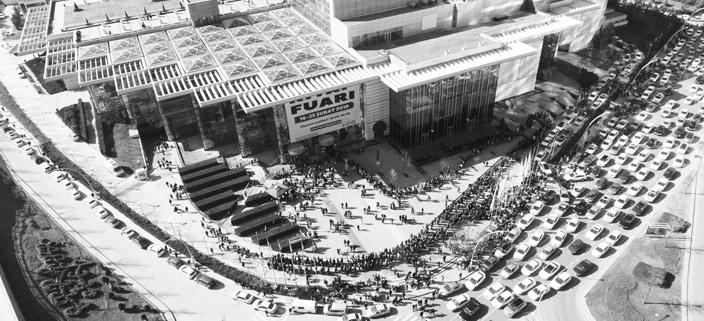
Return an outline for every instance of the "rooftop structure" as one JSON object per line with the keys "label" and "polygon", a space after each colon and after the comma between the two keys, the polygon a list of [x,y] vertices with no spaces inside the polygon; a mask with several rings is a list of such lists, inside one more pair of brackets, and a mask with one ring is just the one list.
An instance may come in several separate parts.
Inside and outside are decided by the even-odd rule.
{"label": "rooftop structure", "polygon": [[18,53],[23,54],[27,54],[42,51],[46,44],[46,37],[48,33],[50,13],[51,5],[39,5],[37,6],[29,7],[26,14],[24,25],[17,50]]}

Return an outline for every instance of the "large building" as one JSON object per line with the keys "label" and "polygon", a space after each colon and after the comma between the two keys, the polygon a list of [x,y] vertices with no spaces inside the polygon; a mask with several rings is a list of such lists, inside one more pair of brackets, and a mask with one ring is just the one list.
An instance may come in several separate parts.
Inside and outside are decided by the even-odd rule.
{"label": "large building", "polygon": [[272,149],[279,155],[298,155],[321,146],[345,144],[387,135],[402,146],[413,146],[491,121],[494,103],[533,90],[539,69],[550,65],[558,49],[574,51],[586,47],[600,26],[607,0],[468,0],[464,1],[410,0],[296,0],[252,9],[245,1],[229,2],[213,0],[119,1],[121,9],[111,8],[111,1],[70,0],[29,7],[19,50],[20,54],[46,50],[45,78],[62,81],[70,88],[87,87],[98,111],[123,109],[140,129],[163,129],[169,140],[200,139],[206,149],[235,142],[245,156]]}

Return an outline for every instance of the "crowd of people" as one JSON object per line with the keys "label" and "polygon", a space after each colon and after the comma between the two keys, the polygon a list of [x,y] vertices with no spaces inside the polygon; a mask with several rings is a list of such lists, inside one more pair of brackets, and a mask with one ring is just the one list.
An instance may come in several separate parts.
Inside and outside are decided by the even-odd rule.
{"label": "crowd of people", "polygon": [[[276,255],[271,258],[268,263],[269,268],[307,276],[315,274],[332,275],[340,273],[347,274],[388,267],[401,263],[411,264],[415,266],[422,266],[421,256],[428,253],[441,244],[452,234],[451,228],[461,222],[472,220],[484,220],[490,218],[489,208],[491,204],[491,197],[504,168],[511,159],[519,156],[519,151],[532,144],[532,140],[523,140],[515,152],[500,158],[481,176],[462,193],[458,198],[453,201],[419,233],[411,237],[395,247],[386,249],[380,252],[355,255],[345,258],[330,258],[310,257],[303,255]],[[517,197],[522,200],[507,205],[506,209],[491,215],[496,225],[506,229],[512,223],[516,214],[526,206],[524,197]],[[434,180],[429,180],[421,187],[433,186]],[[442,177],[449,177],[458,172],[443,173]]]}

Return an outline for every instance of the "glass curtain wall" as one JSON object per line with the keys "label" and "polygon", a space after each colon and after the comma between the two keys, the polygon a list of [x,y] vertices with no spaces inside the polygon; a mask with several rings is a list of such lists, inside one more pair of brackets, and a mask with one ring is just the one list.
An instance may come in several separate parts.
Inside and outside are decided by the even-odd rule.
{"label": "glass curtain wall", "polygon": [[543,45],[541,49],[541,54],[539,64],[539,70],[543,70],[544,68],[548,68],[552,66],[556,55],[558,46],[559,38],[559,34],[552,34],[546,35],[543,39]]}
{"label": "glass curtain wall", "polygon": [[479,125],[491,120],[496,91],[498,74],[498,66],[494,65],[483,69],[468,72],[455,76],[402,91],[397,93],[390,89],[390,135],[403,146],[407,147],[419,144]]}
{"label": "glass curtain wall", "polygon": [[292,0],[290,2],[292,7],[300,13],[328,35],[331,35],[330,20],[330,7],[329,0]]}

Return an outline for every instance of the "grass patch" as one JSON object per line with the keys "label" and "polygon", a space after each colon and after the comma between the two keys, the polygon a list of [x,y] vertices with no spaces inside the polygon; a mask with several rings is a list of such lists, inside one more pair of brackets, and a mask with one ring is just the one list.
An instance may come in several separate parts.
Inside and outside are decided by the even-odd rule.
{"label": "grass patch", "polygon": [[44,77],[45,57],[39,57],[26,61],[26,65],[35,76],[41,84],[48,94],[54,94],[68,90],[65,86],[62,81],[46,81]]}
{"label": "grass patch", "polygon": [[669,224],[672,232],[677,233],[686,233],[691,225],[690,223],[679,217],[667,212],[663,212],[657,221],[658,223]]}
{"label": "grass patch", "polygon": [[[102,267],[97,260],[76,243],[37,206],[29,201],[20,189],[16,188],[13,182],[8,179],[0,186],[0,194],[5,203],[13,204],[1,212],[0,229],[5,238],[0,246],[4,255],[13,256],[13,262],[4,257],[3,264],[14,270],[8,276],[12,281],[13,291],[23,294],[16,297],[26,320],[142,320],[142,314],[148,316],[150,320],[161,320],[160,313],[149,307],[148,312],[142,313],[148,302],[130,288],[128,284]],[[4,164],[0,164],[0,170],[4,170]],[[121,309],[122,305],[130,308]]]}
{"label": "grass patch", "polygon": [[[672,320],[679,320],[680,314],[681,282],[678,277],[681,270],[682,251],[675,248],[664,248],[665,240],[642,237],[633,241],[628,248],[618,250],[625,251],[618,260],[603,276],[604,281],[598,282],[587,295],[587,305],[596,320],[605,321],[636,321],[649,320],[652,315],[669,315]],[[647,278],[638,279],[631,274],[639,263],[660,267],[671,275],[671,285],[667,288],[657,288],[652,290]],[[638,271],[639,277],[646,276]]]}

